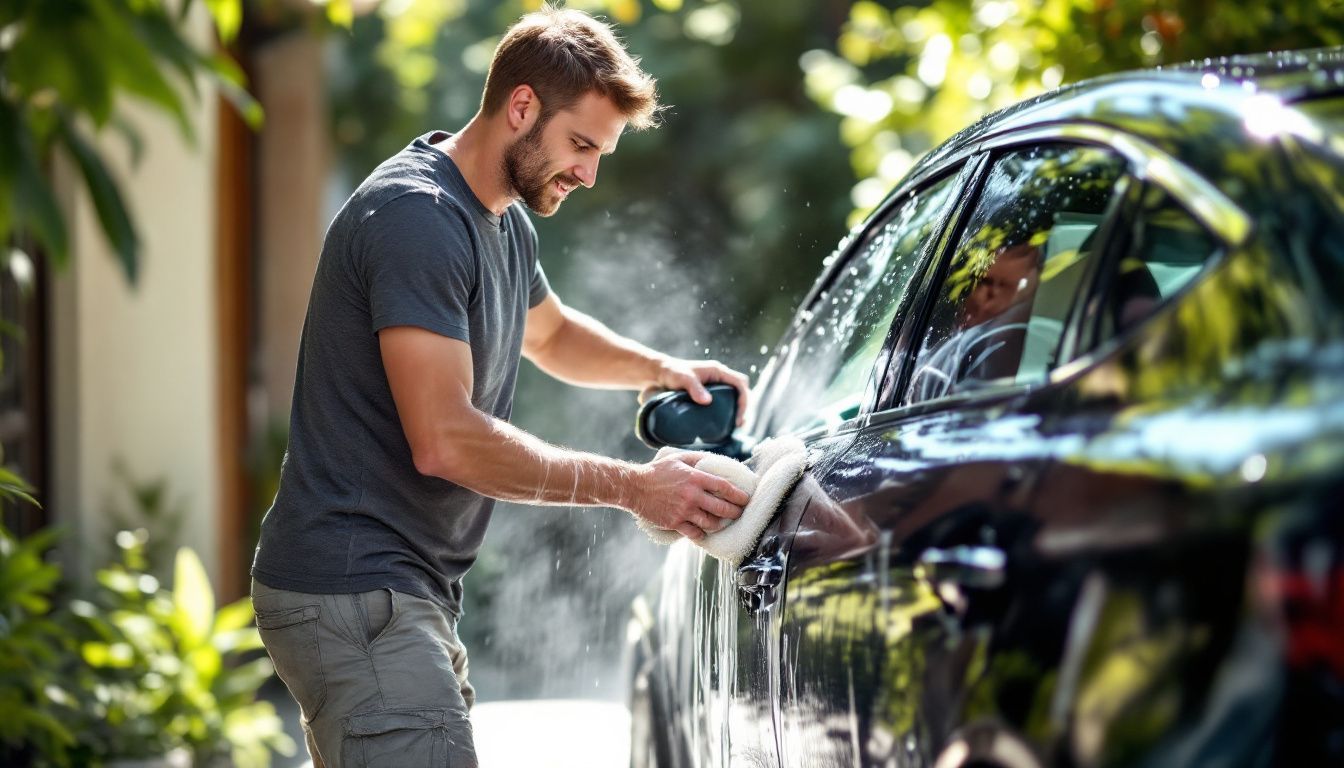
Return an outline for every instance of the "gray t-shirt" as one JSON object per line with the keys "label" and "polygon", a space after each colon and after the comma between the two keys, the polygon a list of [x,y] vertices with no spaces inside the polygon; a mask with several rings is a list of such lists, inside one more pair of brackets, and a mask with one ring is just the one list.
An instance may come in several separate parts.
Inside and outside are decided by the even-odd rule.
{"label": "gray t-shirt", "polygon": [[474,563],[495,502],[470,490],[416,471],[383,367],[377,333],[390,326],[414,326],[469,343],[473,359],[473,406],[502,420],[510,417],[527,310],[540,302],[550,291],[538,261],[536,232],[519,204],[496,217],[476,198],[452,160],[431,145],[447,136],[439,131],[420,138],[378,167],[354,192],[327,229],[302,333],[287,449],[276,499],[264,518],[252,576],[270,587],[309,593],[345,593],[390,588],[430,599],[460,614],[461,578]]}

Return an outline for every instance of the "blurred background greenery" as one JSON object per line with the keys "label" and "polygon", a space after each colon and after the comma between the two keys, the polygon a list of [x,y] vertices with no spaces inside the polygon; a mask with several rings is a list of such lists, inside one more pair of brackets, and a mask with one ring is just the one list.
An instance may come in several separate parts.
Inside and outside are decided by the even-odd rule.
{"label": "blurred background greenery", "polygon": [[[616,155],[604,161],[596,188],[575,195],[554,218],[536,219],[546,271],[560,296],[621,331],[678,356],[715,357],[755,374],[829,250],[930,147],[991,110],[1086,77],[1207,57],[1344,43],[1344,1],[1285,0],[1240,3],[1188,0],[575,0],[567,4],[608,18],[656,78],[668,109],[662,128],[624,138]],[[133,285],[177,255],[146,265],[144,231],[174,212],[134,206],[141,157],[159,149],[127,110],[165,114],[186,143],[225,158],[216,176],[242,175],[238,198],[220,197],[217,226],[241,240],[217,255],[237,287],[243,319],[219,343],[225,371],[237,369],[239,389],[222,388],[225,413],[238,413],[240,437],[225,440],[223,483],[237,485],[244,526],[205,524],[224,538],[221,592],[241,594],[256,524],[273,495],[283,449],[297,334],[321,232],[347,194],[379,162],[431,128],[456,129],[474,114],[493,46],[511,22],[539,4],[533,0],[4,0],[0,8],[0,228],[5,317],[0,336],[10,372],[28,366],[21,313],[45,270],[79,270],[67,202],[78,187],[124,281]],[[617,659],[629,599],[644,588],[660,555],[616,512],[501,506],[479,563],[468,577],[465,634],[482,697],[619,694]],[[633,395],[569,390],[523,366],[514,422],[557,443],[638,459],[650,455],[632,436]],[[76,514],[47,502],[62,473],[59,448],[34,459],[6,435],[0,489],[11,528]],[[203,143],[198,113],[209,98],[225,99],[242,132],[209,129]],[[311,207],[286,192],[293,161],[310,153]],[[294,104],[311,100],[319,119],[296,124]],[[19,514],[30,491],[48,507],[38,516]],[[231,135],[244,150],[219,152]],[[307,54],[276,53],[298,44]]]}

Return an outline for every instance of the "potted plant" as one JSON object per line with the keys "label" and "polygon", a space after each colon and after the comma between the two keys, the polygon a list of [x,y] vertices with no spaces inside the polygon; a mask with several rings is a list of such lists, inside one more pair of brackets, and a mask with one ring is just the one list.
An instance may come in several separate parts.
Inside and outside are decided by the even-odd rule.
{"label": "potted plant", "polygon": [[172,757],[172,748],[185,748],[197,768],[226,763],[243,768],[267,768],[272,750],[292,755],[296,747],[271,703],[255,699],[258,688],[275,673],[254,626],[250,598],[244,598],[216,610],[213,590],[197,555],[189,548],[178,549],[174,560],[172,589],[165,588],[147,571],[143,556],[144,536],[125,530],[116,537],[123,558],[96,574],[102,592],[97,605],[78,606],[96,635],[80,644],[81,657],[97,675],[114,683],[95,701],[93,715],[114,727],[110,752],[125,758],[142,758],[145,752]]}
{"label": "potted plant", "polygon": [[20,541],[0,526],[0,765],[107,766],[118,768],[209,768],[219,765],[267,768],[272,750],[292,755],[296,748],[270,702],[256,700],[256,691],[274,673],[253,625],[249,598],[215,609],[213,591],[198,557],[188,548],[179,549],[174,559],[172,588],[166,588],[146,570],[143,533],[123,531],[116,538],[121,558],[97,573],[98,592],[90,599],[64,599],[60,569],[44,559],[59,534],[49,530]]}

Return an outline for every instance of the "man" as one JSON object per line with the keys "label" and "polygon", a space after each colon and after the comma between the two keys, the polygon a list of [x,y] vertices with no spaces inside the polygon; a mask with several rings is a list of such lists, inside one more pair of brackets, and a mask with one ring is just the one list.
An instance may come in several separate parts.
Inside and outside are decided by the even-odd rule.
{"label": "man", "polygon": [[1039,284],[1040,264],[1043,253],[1041,247],[1026,241],[1001,247],[995,251],[992,262],[983,275],[976,281],[963,305],[959,324],[963,329],[977,326],[1000,318],[1014,308],[1030,309]]}
{"label": "man", "polygon": [[984,274],[977,279],[958,312],[955,331],[921,358],[912,380],[911,390],[917,402],[940,397],[984,383],[1015,376],[1023,353],[1033,304],[1040,279],[1042,248],[1027,241],[999,247]]}
{"label": "man", "polygon": [[463,576],[478,553],[495,499],[542,504],[613,506],[696,540],[740,515],[746,496],[724,480],[694,468],[699,456],[677,456],[640,465],[556,448],[508,424],[520,353],[557,379],[593,387],[687,389],[700,403],[710,402],[705,383],[727,382],[746,394],[747,378],[713,361],[693,362],[664,356],[625,338],[558,301],[537,261],[537,236],[517,201],[548,217],[576,187],[594,185],[601,156],[612,153],[625,127],[650,127],[657,112],[655,85],[604,25],[579,12],[545,7],[511,27],[494,54],[479,113],[459,132],[424,135],[372,172],[337,214],[326,235],[301,342],[288,449],[277,496],[264,521],[253,570],[257,624],[279,674],[301,706],[308,749],[316,766],[475,766],[468,712],[473,700],[465,651],[456,634]]}

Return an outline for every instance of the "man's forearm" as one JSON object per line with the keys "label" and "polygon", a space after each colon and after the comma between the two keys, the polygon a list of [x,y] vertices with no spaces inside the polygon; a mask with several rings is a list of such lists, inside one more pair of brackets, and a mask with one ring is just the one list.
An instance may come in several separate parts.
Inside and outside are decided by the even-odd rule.
{"label": "man's forearm", "polygon": [[591,454],[569,450],[552,445],[504,421],[496,419],[470,406],[463,406],[441,433],[437,443],[441,447],[429,462],[417,456],[417,465],[422,473],[438,476],[482,494],[499,500],[538,504],[610,506],[625,509],[631,509],[630,492],[640,465]]}
{"label": "man's forearm", "polygon": [[529,355],[529,359],[551,376],[571,384],[600,388],[640,389],[656,382],[667,357],[637,342],[616,333],[595,319],[573,308],[564,307],[565,321],[543,348]]}

